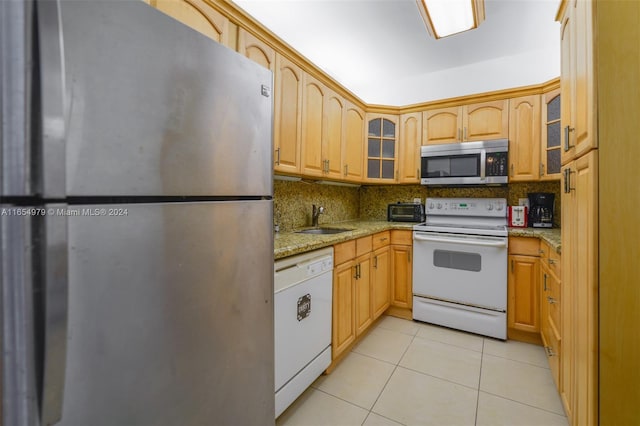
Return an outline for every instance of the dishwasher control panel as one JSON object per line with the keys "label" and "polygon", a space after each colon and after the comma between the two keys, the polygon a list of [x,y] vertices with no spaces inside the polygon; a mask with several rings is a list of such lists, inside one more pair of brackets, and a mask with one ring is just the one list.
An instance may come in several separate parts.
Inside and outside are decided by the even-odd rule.
{"label": "dishwasher control panel", "polygon": [[284,289],[323,274],[331,274],[333,267],[333,247],[326,248],[281,259],[275,262],[274,273],[274,290],[276,293]]}
{"label": "dishwasher control panel", "polygon": [[306,266],[307,276],[310,277],[333,269],[333,262],[332,258],[326,258],[310,263]]}

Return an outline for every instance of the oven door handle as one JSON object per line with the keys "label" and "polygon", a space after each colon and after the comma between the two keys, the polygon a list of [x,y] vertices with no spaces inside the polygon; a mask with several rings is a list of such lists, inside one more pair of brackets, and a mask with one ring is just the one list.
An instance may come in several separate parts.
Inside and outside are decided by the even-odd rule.
{"label": "oven door handle", "polygon": [[471,245],[479,246],[494,247],[507,247],[507,239],[495,241],[486,241],[467,239],[462,239],[435,237],[426,236],[418,234],[414,234],[414,240],[434,242],[453,243]]}

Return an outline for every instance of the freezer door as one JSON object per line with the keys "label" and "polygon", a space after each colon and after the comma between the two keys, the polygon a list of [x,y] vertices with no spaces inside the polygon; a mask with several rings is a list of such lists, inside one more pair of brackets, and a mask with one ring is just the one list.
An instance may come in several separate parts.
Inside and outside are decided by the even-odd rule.
{"label": "freezer door", "polygon": [[[267,196],[272,195],[272,72],[217,43],[140,1],[60,1],[60,6],[64,58],[66,131],[65,170],[66,193],[70,196]],[[39,18],[42,30],[51,17],[43,12]],[[42,42],[54,35],[43,33]],[[43,64],[42,74],[48,74],[47,64]],[[46,102],[49,93],[45,91],[42,98]],[[45,156],[45,171],[49,159]]]}
{"label": "freezer door", "polygon": [[271,200],[227,202],[70,206],[68,215],[69,273],[69,299],[65,381],[61,425],[266,425],[274,423],[273,245]]}

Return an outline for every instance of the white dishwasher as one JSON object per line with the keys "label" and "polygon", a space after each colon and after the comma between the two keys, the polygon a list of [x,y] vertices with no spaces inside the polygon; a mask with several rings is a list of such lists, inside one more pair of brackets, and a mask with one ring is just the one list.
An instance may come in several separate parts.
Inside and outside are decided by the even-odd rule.
{"label": "white dishwasher", "polygon": [[276,418],[328,367],[331,361],[332,288],[333,248],[329,247],[280,260],[275,263],[274,297],[275,371],[275,414]]}

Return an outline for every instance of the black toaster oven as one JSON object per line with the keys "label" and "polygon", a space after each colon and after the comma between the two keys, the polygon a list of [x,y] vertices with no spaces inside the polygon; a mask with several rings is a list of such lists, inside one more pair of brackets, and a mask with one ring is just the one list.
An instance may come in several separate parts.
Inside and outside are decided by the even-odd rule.
{"label": "black toaster oven", "polygon": [[401,203],[399,202],[395,204],[389,204],[387,210],[387,220],[397,222],[423,222],[424,220],[425,213],[423,204],[409,203]]}

